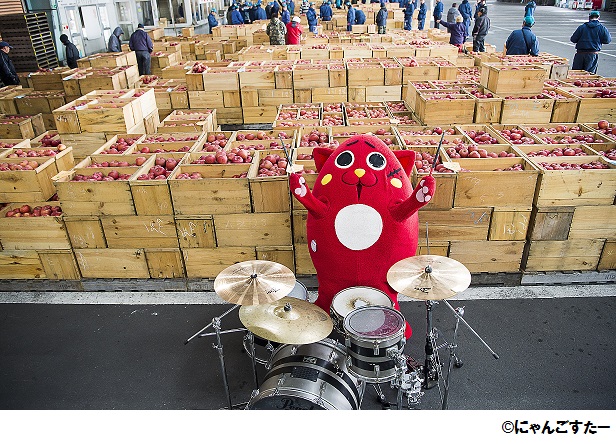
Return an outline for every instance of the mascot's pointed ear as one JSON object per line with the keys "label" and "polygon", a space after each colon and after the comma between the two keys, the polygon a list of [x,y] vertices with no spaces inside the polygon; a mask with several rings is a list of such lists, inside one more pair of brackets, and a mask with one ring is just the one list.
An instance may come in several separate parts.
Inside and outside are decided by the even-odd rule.
{"label": "mascot's pointed ear", "polygon": [[324,164],[330,156],[334,151],[334,149],[321,147],[317,147],[313,149],[313,156],[317,172],[320,172]]}
{"label": "mascot's pointed ear", "polygon": [[399,161],[407,175],[410,176],[414,165],[415,159],[415,150],[396,150],[392,151]]}

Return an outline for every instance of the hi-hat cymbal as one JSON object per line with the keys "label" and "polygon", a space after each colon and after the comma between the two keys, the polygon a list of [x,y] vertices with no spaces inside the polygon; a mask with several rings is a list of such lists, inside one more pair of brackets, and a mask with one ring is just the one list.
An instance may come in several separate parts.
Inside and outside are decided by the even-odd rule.
{"label": "hi-hat cymbal", "polygon": [[308,344],[320,341],[329,335],[333,328],[333,323],[329,315],[319,307],[309,302],[291,297],[285,297],[274,302],[267,304],[240,307],[239,314],[240,321],[250,331],[256,335],[271,341],[288,344]]}
{"label": "hi-hat cymbal", "polygon": [[441,300],[449,298],[468,288],[471,282],[471,273],[464,265],[453,259],[435,255],[421,255],[403,259],[392,266],[388,271],[387,280],[393,289],[403,295],[422,300]]}
{"label": "hi-hat cymbal", "polygon": [[290,294],[296,284],[296,280],[292,271],[283,265],[275,262],[260,260],[252,260],[238,263],[224,269],[216,278],[214,284],[214,289],[217,295],[226,301],[239,305],[254,305],[273,302]]}

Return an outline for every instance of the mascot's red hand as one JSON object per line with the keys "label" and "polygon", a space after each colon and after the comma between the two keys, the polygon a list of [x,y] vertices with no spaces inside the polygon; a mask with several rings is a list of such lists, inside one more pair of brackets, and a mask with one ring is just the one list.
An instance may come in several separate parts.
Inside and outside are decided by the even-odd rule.
{"label": "mascot's red hand", "polygon": [[400,203],[391,209],[392,217],[400,221],[404,220],[424,206],[431,200],[434,195],[436,185],[436,181],[432,175],[428,175],[421,179],[421,180],[411,195],[407,200]]}
{"label": "mascot's red hand", "polygon": [[322,217],[327,210],[327,205],[320,200],[314,197],[307,185],[304,177],[295,173],[291,173],[289,176],[290,188],[291,192],[295,198],[305,206],[308,211],[312,213],[316,217]]}

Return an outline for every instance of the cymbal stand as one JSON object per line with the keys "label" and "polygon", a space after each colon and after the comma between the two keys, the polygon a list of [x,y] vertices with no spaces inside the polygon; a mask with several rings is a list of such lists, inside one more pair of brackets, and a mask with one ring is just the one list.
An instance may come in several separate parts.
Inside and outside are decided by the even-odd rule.
{"label": "cymbal stand", "polygon": [[438,384],[440,366],[438,362],[438,357],[436,344],[437,332],[433,325],[433,320],[432,313],[434,306],[438,304],[438,302],[431,300],[426,300],[426,315],[427,325],[425,351],[425,362],[423,370],[424,379],[423,384],[424,389],[430,389]]}
{"label": "cymbal stand", "polygon": [[[211,322],[184,342],[185,346],[193,339],[197,337],[205,337],[215,335],[216,337],[216,343],[212,343],[212,347],[216,349],[218,353],[225,392],[228,404],[227,408],[231,410],[235,407],[240,407],[245,405],[248,403],[242,403],[234,405],[232,404],[227,373],[226,368],[221,337],[222,334],[241,332],[247,331],[247,328],[239,328],[227,330],[221,330],[221,319],[234,310],[239,307],[239,305],[235,305],[221,315],[213,318]],[[255,358],[254,357],[254,337],[250,334],[250,340],[252,353],[251,354],[253,366],[253,376],[256,388],[258,388],[258,383]],[[205,333],[203,332],[212,326],[215,332]]]}
{"label": "cymbal stand", "polygon": [[499,359],[499,355],[494,352],[490,347],[468,323],[464,318],[464,307],[459,307],[454,309],[448,301],[443,300],[443,303],[453,312],[456,319],[456,322],[454,330],[452,343],[447,345],[450,351],[447,376],[444,382],[444,394],[442,398],[442,409],[446,410],[448,406],[448,399],[450,384],[449,380],[453,364],[455,363],[456,367],[461,367],[463,363],[459,359],[456,353],[457,345],[457,335],[460,321],[475,335],[490,352],[495,359]]}

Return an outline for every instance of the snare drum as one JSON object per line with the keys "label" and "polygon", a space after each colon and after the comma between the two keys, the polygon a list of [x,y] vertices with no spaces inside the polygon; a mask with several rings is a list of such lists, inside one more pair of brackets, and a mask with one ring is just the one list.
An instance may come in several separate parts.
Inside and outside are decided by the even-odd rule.
{"label": "snare drum", "polygon": [[335,295],[330,306],[330,314],[335,328],[339,333],[344,333],[343,323],[346,316],[355,309],[367,306],[385,306],[393,308],[393,303],[387,294],[377,289],[364,286],[351,287],[341,291]]}
{"label": "snare drum", "polygon": [[[253,334],[253,339],[255,347],[255,362],[265,365],[268,361],[269,357],[263,358],[258,357],[257,354],[258,350],[263,348],[268,352],[270,357],[276,347],[280,346],[280,343],[273,342]],[[301,300],[308,301],[308,292],[306,286],[299,281],[296,281],[294,288],[288,296]],[[251,356],[249,341],[245,339],[244,342],[244,349],[250,358]]]}
{"label": "snare drum", "polygon": [[366,306],[353,311],[344,319],[345,340],[348,354],[347,365],[349,372],[361,380],[373,383],[385,382],[394,379],[396,375],[396,354],[402,353],[405,345],[405,320],[401,313],[393,308],[381,306]]}
{"label": "snare drum", "polygon": [[313,344],[295,345],[283,345],[274,352],[268,365],[269,370],[256,395],[251,398],[247,408],[254,410],[358,410],[361,402],[360,389],[362,384],[346,370],[346,350],[343,345],[333,340],[327,338]]}

